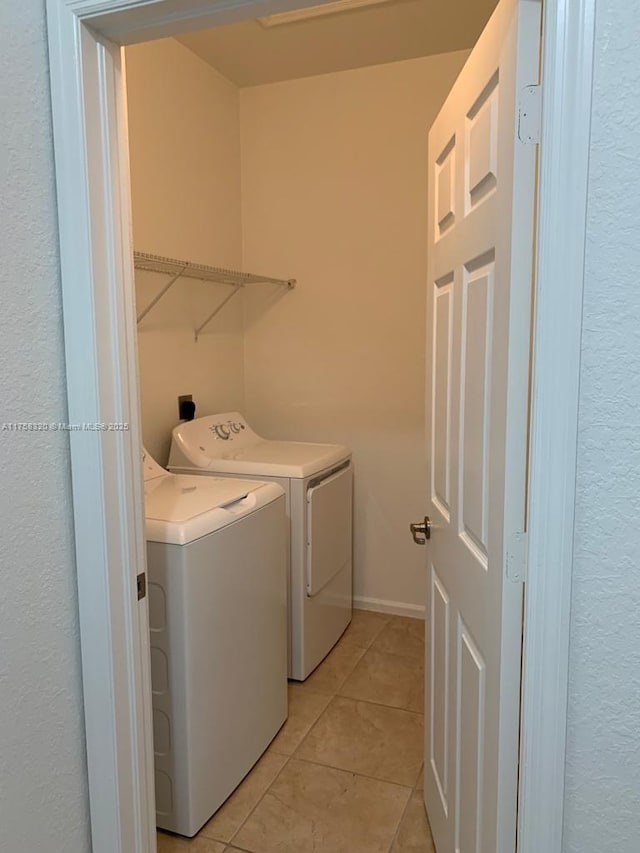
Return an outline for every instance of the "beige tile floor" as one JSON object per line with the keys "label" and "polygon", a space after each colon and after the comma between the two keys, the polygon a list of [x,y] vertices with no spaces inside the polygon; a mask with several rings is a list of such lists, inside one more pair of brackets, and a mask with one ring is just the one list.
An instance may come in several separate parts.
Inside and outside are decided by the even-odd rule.
{"label": "beige tile floor", "polygon": [[158,853],[218,853],[240,851],[251,853],[433,853],[434,849],[422,801],[424,636],[422,621],[355,610],[352,623],[329,656],[304,683],[289,683],[289,718],[265,754],[233,794],[192,841],[158,832]]}

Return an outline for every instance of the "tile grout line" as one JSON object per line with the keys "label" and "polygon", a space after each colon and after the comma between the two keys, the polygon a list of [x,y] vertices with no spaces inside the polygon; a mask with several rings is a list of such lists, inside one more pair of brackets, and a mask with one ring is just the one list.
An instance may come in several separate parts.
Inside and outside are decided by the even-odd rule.
{"label": "tile grout line", "polygon": [[382,779],[359,772],[326,764],[322,764],[302,757],[290,756],[297,761],[317,767],[327,769],[334,770],[338,772],[345,773],[372,781],[387,785],[391,785],[408,790],[413,794],[413,788],[408,785],[386,779]]}
{"label": "tile grout line", "polygon": [[372,705],[376,707],[382,708],[394,711],[400,711],[406,713],[412,714],[417,716],[424,717],[424,712],[398,706],[388,705],[381,702],[376,702],[369,699],[360,699],[340,693],[336,693],[332,698],[337,698],[346,699],[355,702]]}
{"label": "tile grout line", "polygon": [[415,794],[416,794],[418,785],[420,781],[420,774],[424,772],[424,760],[420,771],[412,789],[395,832],[389,849],[388,853],[392,853],[394,846],[399,835],[402,824],[408,812]]}
{"label": "tile grout line", "polygon": [[[312,725],[309,730],[304,736],[290,757],[296,757],[298,752],[327,712],[334,702],[337,697],[336,693],[330,700],[315,722]],[[313,761],[308,763],[314,763]]]}
{"label": "tile grout line", "polygon": [[416,662],[416,660],[421,663],[421,669],[424,668],[424,663],[422,663],[424,659],[423,655],[417,655],[410,653],[391,651],[388,649],[377,647],[375,645],[378,639],[377,637],[368,649],[367,647],[367,651],[374,650],[379,653],[409,661]]}
{"label": "tile grout line", "polygon": [[[356,647],[364,652],[353,665],[351,669],[347,673],[336,689],[335,693],[332,694],[324,693],[324,695],[330,695],[333,697],[337,695],[339,691],[344,686],[346,682],[351,676],[360,662],[364,657],[368,650],[354,644],[355,649]],[[316,672],[328,658],[330,656],[331,652],[329,654],[317,668],[314,672]],[[340,640],[332,650],[332,652],[337,649],[341,642]],[[313,686],[308,689],[313,692]],[[299,683],[303,684],[306,682],[301,682]],[[310,678],[313,673],[309,676]]]}
{"label": "tile grout line", "polygon": [[[363,702],[381,707],[404,711],[424,717],[424,711],[417,711],[412,709],[399,706],[389,705],[368,699],[364,699],[356,698],[340,692],[361,661],[358,661],[354,668],[345,679],[335,693],[329,693],[316,690],[309,688],[307,692],[312,692],[316,695],[321,695],[332,698],[338,697],[352,700],[353,701]],[[410,660],[410,658],[394,655],[395,657],[399,657],[405,660]],[[361,660],[365,659],[363,654]],[[304,682],[297,682],[300,684],[304,684]]]}
{"label": "tile grout line", "polygon": [[[368,644],[369,645],[361,646],[361,647],[368,651],[373,645],[380,635],[390,623],[391,618],[381,625]],[[359,645],[353,641],[350,641],[355,645]]]}
{"label": "tile grout line", "polygon": [[402,824],[408,812],[413,796],[413,789],[409,795],[408,799],[396,828],[387,853],[392,853],[394,846],[399,835]]}
{"label": "tile grout line", "polygon": [[[291,755],[286,757],[287,759],[282,766],[272,781],[267,787],[254,806],[249,812],[238,828],[232,835],[230,839],[227,843],[230,847],[233,843],[233,841],[237,836],[251,817],[278,779],[288,765],[292,757]],[[282,753],[278,753],[276,754],[283,755]],[[268,751],[268,747],[264,754]]]}
{"label": "tile grout line", "polygon": [[[368,646],[361,646],[361,648],[365,648],[367,651],[374,647],[375,643],[379,640],[380,636],[391,623],[389,622],[383,625],[370,642]],[[394,656],[406,658],[411,656],[401,652],[400,653],[396,652],[389,651],[385,649],[379,649],[382,653],[390,654]],[[358,645],[355,642],[350,640],[353,645]]]}

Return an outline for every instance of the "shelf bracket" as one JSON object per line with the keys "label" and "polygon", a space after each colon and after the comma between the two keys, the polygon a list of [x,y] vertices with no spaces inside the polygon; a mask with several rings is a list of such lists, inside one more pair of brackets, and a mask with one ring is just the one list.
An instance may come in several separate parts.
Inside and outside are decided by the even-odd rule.
{"label": "shelf bracket", "polygon": [[242,289],[242,285],[233,285],[233,290],[218,304],[214,310],[194,332],[194,339],[197,343],[200,334],[204,329],[236,294]]}
{"label": "shelf bracket", "polygon": [[149,304],[137,317],[137,324],[139,324],[148,314],[152,309],[162,298],[169,290],[177,280],[181,277],[187,267],[185,265],[181,270],[174,275]]}

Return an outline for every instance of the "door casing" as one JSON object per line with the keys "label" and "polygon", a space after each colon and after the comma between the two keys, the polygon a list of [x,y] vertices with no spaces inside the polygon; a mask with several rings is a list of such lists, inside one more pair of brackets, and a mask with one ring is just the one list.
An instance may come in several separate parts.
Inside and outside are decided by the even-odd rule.
{"label": "door casing", "polygon": [[[120,46],[315,4],[319,0],[47,0],[69,421],[73,423],[129,423],[129,429],[111,432],[71,431],[70,444],[91,825],[94,853],[152,853],[155,849],[147,600],[137,601],[136,574],[146,559],[140,458],[141,437],[136,368],[136,344],[124,69]],[[518,848],[523,853],[562,853],[570,608],[587,191],[591,113],[595,0],[544,0],[541,147],[538,187],[537,269],[533,355],[528,560],[526,584]]]}

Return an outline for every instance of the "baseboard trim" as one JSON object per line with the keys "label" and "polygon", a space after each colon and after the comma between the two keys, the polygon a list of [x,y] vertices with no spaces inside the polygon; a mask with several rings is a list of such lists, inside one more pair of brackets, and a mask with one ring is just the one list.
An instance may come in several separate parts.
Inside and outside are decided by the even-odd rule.
{"label": "baseboard trim", "polygon": [[425,614],[425,606],[374,598],[354,596],[353,601],[353,605],[355,609],[385,613],[419,619],[423,619]]}

